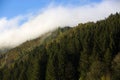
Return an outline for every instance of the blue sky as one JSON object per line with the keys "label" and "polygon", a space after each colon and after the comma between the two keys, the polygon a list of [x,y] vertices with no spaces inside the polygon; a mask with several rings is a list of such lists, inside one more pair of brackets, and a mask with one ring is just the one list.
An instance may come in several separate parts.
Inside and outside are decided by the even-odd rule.
{"label": "blue sky", "polygon": [[9,18],[7,19],[20,15],[22,15],[33,12],[34,13],[43,8],[46,7],[52,3],[55,5],[70,6],[68,5],[75,6],[81,6],[89,4],[94,2],[97,3],[101,2],[101,0],[0,0],[0,18],[5,17]]}

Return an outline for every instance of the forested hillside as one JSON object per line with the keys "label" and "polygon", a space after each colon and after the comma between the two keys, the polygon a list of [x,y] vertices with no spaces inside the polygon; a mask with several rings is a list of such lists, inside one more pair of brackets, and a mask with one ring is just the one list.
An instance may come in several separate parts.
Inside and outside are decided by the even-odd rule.
{"label": "forested hillside", "polygon": [[83,24],[78,24],[78,26],[71,28],[67,27],[63,28],[58,28],[57,30],[40,37],[34,40],[29,41],[15,48],[0,56],[0,80],[120,80],[120,13],[115,13],[117,14],[112,14],[107,18],[104,20],[97,21],[96,23],[92,22],[90,22]]}

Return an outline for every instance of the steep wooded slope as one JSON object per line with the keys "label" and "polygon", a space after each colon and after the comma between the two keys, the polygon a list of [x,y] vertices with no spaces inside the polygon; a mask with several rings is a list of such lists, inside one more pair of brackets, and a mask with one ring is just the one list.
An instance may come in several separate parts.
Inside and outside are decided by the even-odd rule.
{"label": "steep wooded slope", "polygon": [[[24,54],[24,55],[10,63],[8,63],[1,68],[0,71],[0,80],[120,80],[120,14],[116,13],[115,15],[110,15],[107,19],[96,22],[97,23],[90,22],[83,24],[79,24],[79,25],[75,27],[70,29],[66,28],[61,29],[59,33],[56,37],[51,39],[47,39],[46,43],[42,44],[27,52],[21,53]],[[23,51],[21,48],[20,52]],[[66,30],[64,31],[62,33],[62,30]],[[28,55],[26,57],[25,53],[26,54]],[[52,36],[54,35],[53,33]]]}

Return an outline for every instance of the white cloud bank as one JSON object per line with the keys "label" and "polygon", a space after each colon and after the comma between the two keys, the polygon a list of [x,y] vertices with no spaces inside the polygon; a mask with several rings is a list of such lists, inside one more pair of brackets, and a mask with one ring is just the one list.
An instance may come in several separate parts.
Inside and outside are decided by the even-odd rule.
{"label": "white cloud bank", "polygon": [[[0,48],[9,47],[13,47],[17,46],[22,43],[26,41],[27,40],[33,39],[39,36],[44,33],[54,29],[59,26],[74,26],[78,24],[78,23],[82,23],[90,21],[96,21],[102,19],[103,19],[112,13],[120,12],[120,0],[104,0],[100,3],[93,3],[88,5],[82,6],[73,7],[55,6],[50,7],[46,8],[36,15],[18,16],[14,18],[9,20],[6,18],[4,18],[0,19]],[[26,19],[28,20],[22,24],[19,23],[23,20]]]}

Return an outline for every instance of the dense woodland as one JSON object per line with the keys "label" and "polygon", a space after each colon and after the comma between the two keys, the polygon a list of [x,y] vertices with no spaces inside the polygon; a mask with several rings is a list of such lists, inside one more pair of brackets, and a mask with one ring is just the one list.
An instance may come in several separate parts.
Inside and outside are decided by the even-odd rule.
{"label": "dense woodland", "polygon": [[112,14],[107,18],[104,20],[97,21],[96,23],[92,22],[90,22],[83,24],[78,24],[78,26],[71,28],[70,27],[60,28],[50,33],[48,33],[37,39],[29,41],[5,53],[0,56],[0,80],[120,80],[120,13],[115,13],[117,14]]}

